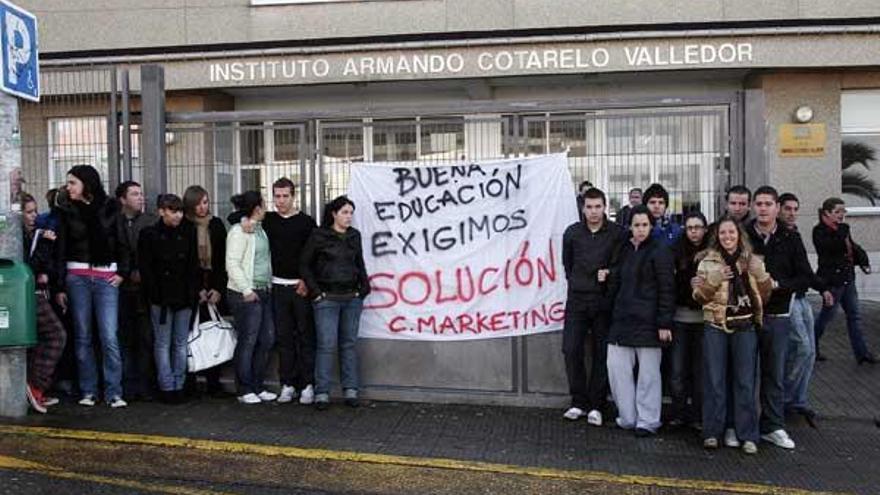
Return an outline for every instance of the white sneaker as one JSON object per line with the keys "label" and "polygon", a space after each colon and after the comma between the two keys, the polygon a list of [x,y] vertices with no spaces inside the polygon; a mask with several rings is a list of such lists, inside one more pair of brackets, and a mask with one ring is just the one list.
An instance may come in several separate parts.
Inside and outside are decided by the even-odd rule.
{"label": "white sneaker", "polygon": [[56,405],[60,403],[60,399],[56,397],[44,397],[42,404],[44,406],[48,407]]}
{"label": "white sneaker", "polygon": [[95,397],[91,395],[84,395],[78,402],[79,405],[89,407],[93,407],[96,403]]}
{"label": "white sneaker", "polygon": [[266,402],[275,401],[278,397],[278,395],[272,392],[266,391],[268,390],[264,390],[258,394],[257,395],[258,398],[262,401]]}
{"label": "white sneaker", "polygon": [[795,444],[784,429],[780,429],[773,432],[761,436],[762,440],[766,441],[784,449],[795,449]]}
{"label": "white sneaker", "polygon": [[300,396],[299,400],[300,404],[308,405],[314,403],[315,397],[313,385],[309,384],[302,390]]}
{"label": "white sneaker", "polygon": [[599,427],[601,427],[603,423],[603,418],[601,412],[597,410],[591,410],[587,415],[587,420],[588,424]]}
{"label": "white sneaker", "polygon": [[248,393],[237,398],[238,402],[244,404],[258,404],[262,402],[260,398],[256,394],[252,393]]}
{"label": "white sneaker", "polygon": [[127,402],[125,401],[120,397],[115,397],[108,403],[111,408],[123,408],[128,406]]}
{"label": "white sneaker", "polygon": [[278,397],[277,402],[282,403],[287,403],[292,402],[297,395],[296,390],[293,386],[284,385],[279,396]]}
{"label": "white sneaker", "polygon": [[575,407],[571,407],[564,413],[563,417],[568,420],[575,421],[586,415],[586,414],[582,409]]}
{"label": "white sneaker", "polygon": [[724,446],[732,448],[739,448],[741,444],[739,440],[736,435],[734,428],[729,428],[725,430],[724,441]]}

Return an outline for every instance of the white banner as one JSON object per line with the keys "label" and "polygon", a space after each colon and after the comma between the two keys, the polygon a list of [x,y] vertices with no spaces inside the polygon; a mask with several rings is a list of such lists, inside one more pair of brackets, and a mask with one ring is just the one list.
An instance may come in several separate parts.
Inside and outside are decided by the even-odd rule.
{"label": "white banner", "polygon": [[365,261],[373,290],[365,302],[360,328],[360,337],[373,338],[445,341],[520,336],[562,329],[567,286],[561,257],[561,242],[564,229],[578,219],[574,189],[564,153],[530,158],[439,166],[414,166],[391,163],[353,165],[349,196],[357,204],[353,222],[363,235]]}

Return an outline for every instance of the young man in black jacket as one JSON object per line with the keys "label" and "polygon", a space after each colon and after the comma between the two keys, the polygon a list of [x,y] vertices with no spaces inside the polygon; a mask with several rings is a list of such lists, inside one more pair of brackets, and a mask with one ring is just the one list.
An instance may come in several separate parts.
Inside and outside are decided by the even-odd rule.
{"label": "young man in black jacket", "polygon": [[[607,286],[609,270],[626,236],[624,230],[608,220],[605,214],[606,204],[605,194],[600,189],[590,188],[582,194],[582,220],[569,226],[563,236],[563,263],[568,283],[568,293],[563,334],[563,350],[572,405],[564,414],[565,419],[576,420],[586,414],[589,425],[602,426],[602,411],[606,409],[606,399],[609,390],[606,359],[607,351],[607,336],[611,306]],[[589,332],[591,337],[592,359],[590,379],[588,386],[584,361],[586,336]]]}
{"label": "young man in black jacket", "polygon": [[[787,352],[785,378],[785,405],[786,413],[794,413],[802,415],[810,425],[815,425],[815,413],[809,408],[808,391],[816,356],[816,346],[814,330],[815,323],[812,306],[806,298],[806,289],[795,293],[791,303],[790,317],[792,325]],[[780,211],[779,220],[784,227],[797,232],[797,220],[799,209],[799,199],[792,193],[784,193],[779,197]],[[815,275],[811,286],[823,295],[824,305],[829,306],[833,304],[833,294],[824,288],[824,283]]]}
{"label": "young man in black jacket", "polygon": [[272,293],[277,343],[279,354],[279,372],[282,388],[277,401],[281,403],[292,402],[298,395],[300,404],[311,404],[314,400],[315,332],[312,308],[308,297],[308,288],[300,272],[300,256],[312,230],[317,227],[313,218],[295,207],[295,185],[289,178],[280,178],[273,185],[273,198],[276,211],[267,213],[262,224],[269,240],[272,263]]}
{"label": "young man in black jacket", "polygon": [[617,213],[615,222],[625,229],[628,227],[632,208],[642,204],[642,198],[643,192],[641,188],[631,188],[628,194],[628,204],[622,207]]}
{"label": "young man in black jacket", "polygon": [[868,349],[861,330],[858,295],[855,284],[855,266],[859,266],[866,275],[872,272],[867,254],[852,238],[849,225],[844,222],[846,212],[845,203],[839,198],[829,198],[824,201],[820,213],[820,222],[813,228],[813,241],[818,257],[818,276],[834,295],[832,304],[824,306],[815,324],[815,336],[818,356],[819,341],[827,325],[833,318],[838,304],[843,307],[846,314],[848,334],[853,352],[858,364],[875,364],[879,361]]}
{"label": "young man in black jacket", "polygon": [[731,216],[744,225],[750,221],[750,204],[752,197],[751,191],[746,186],[740,185],[734,185],[727,190],[725,198],[726,202],[726,212]]}
{"label": "young man in black jacket", "polygon": [[791,329],[790,308],[793,295],[810,287],[813,275],[800,234],[778,223],[779,208],[779,193],[772,186],[762,186],[755,191],[753,201],[756,218],[747,224],[747,231],[755,253],[763,257],[766,268],[773,280],[773,291],[768,301],[764,303],[763,327],[760,332],[761,372],[760,392],[761,404],[761,415],[760,424],[762,439],[785,449],[792,449],[796,446],[785,430],[784,399],[784,382],[786,357]]}
{"label": "young man in black jacket", "polygon": [[144,211],[144,194],[139,183],[132,181],[124,181],[116,188],[115,196],[121,207],[117,225],[117,237],[119,241],[119,272],[124,278],[119,295],[119,338],[123,364],[123,381],[126,398],[150,400],[155,394],[156,387],[155,370],[153,363],[153,341],[148,306],[141,291],[141,279],[137,254],[139,237],[142,231],[156,224],[158,216]]}

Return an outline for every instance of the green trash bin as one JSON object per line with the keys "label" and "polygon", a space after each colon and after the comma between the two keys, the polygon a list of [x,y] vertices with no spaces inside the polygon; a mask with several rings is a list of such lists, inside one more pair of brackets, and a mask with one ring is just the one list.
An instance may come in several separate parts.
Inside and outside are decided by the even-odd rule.
{"label": "green trash bin", "polygon": [[36,345],[37,341],[36,324],[36,301],[34,276],[27,264],[6,259],[0,259],[0,347],[28,347]]}

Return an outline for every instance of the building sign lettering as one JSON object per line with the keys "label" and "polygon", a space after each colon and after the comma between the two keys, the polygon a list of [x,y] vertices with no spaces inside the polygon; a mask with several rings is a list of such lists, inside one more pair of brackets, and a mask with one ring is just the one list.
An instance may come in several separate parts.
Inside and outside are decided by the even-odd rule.
{"label": "building sign lettering", "polygon": [[438,49],[430,50],[385,52],[336,56],[309,56],[282,58],[269,58],[246,61],[227,60],[209,63],[209,75],[211,83],[256,83],[315,82],[326,80],[408,78],[433,76],[442,77],[485,77],[493,75],[568,72],[581,72],[593,70],[627,70],[648,68],[740,65],[755,62],[752,43],[731,43],[713,44],[687,44],[599,46],[594,48],[562,47],[556,48],[473,50],[469,49],[455,50]]}

